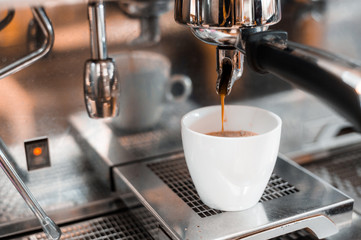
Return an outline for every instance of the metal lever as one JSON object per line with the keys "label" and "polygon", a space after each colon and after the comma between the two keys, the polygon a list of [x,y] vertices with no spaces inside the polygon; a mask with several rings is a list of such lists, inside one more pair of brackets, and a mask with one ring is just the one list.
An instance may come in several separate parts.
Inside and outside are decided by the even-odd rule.
{"label": "metal lever", "polygon": [[102,0],[95,2],[89,2],[88,7],[88,14],[90,30],[91,59],[85,62],[84,87],[85,102],[88,114],[92,118],[98,118],[113,117],[118,115],[118,108],[117,103],[119,88],[119,84],[114,61],[110,58],[108,58],[107,49],[105,23],[105,11],[103,1]]}
{"label": "metal lever", "polygon": [[0,69],[0,79],[8,76],[25,68],[41,58],[47,54],[51,49],[53,45],[54,41],[54,33],[52,25],[43,8],[41,7],[33,7],[31,9],[34,17],[45,37],[44,42],[40,48],[32,52],[26,56]]}
{"label": "metal lever", "polygon": [[254,70],[260,73],[271,73],[285,80],[323,100],[332,108],[351,123],[357,131],[361,132],[361,64],[353,62],[348,59],[344,59],[330,53],[288,41],[286,32],[280,31],[266,31],[264,32],[254,33],[247,38],[246,47],[246,52],[248,65]]}
{"label": "metal lever", "polygon": [[11,158],[9,153],[4,143],[0,138],[0,165],[3,170],[14,186],[25,201],[26,203],[38,219],[45,233],[49,239],[60,239],[61,231],[58,226],[54,223],[52,219],[50,219],[41,207],[28,188],[19,176],[11,164],[9,160]]}

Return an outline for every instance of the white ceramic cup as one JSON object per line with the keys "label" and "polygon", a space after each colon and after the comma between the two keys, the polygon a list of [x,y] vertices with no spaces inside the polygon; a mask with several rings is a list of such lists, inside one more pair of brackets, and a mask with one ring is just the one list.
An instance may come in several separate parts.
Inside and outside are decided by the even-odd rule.
{"label": "white ceramic cup", "polygon": [[[164,110],[165,104],[180,102],[184,101],[190,96],[192,89],[192,83],[189,77],[184,75],[179,74],[171,75],[171,61],[163,55],[157,53],[144,51],[130,51],[116,54],[112,56],[115,61],[119,77],[120,84],[119,107],[119,116],[112,119],[112,124],[119,129],[134,130],[141,130],[152,127],[158,123]],[[171,89],[176,84],[180,84],[184,91],[178,95],[174,95]]]}
{"label": "white ceramic cup", "polygon": [[206,107],[194,110],[186,114],[181,120],[182,130],[182,139],[186,162],[192,179],[199,195],[202,201],[211,208],[227,211],[237,211],[246,209],[255,205],[260,199],[266,187],[274,168],[278,153],[280,140],[282,121],[277,115],[269,111],[259,108],[244,106],[229,105],[225,107],[225,117],[224,130],[229,131],[236,131],[243,130],[250,131],[259,134],[255,136],[243,137],[219,137],[206,135],[206,133],[221,131],[221,106],[214,106]]}

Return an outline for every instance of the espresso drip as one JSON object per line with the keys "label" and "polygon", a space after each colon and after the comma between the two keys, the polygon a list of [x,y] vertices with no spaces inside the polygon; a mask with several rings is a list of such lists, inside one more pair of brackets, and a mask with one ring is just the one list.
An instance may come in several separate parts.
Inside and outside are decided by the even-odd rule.
{"label": "espresso drip", "polygon": [[227,95],[223,94],[220,94],[221,100],[221,109],[222,107],[221,112],[221,116],[222,126],[221,130],[223,133],[224,129],[224,104],[225,96]]}
{"label": "espresso drip", "polygon": [[223,137],[245,137],[258,135],[259,134],[249,131],[242,131],[244,130],[236,131],[225,131],[224,128],[224,123],[225,119],[224,118],[225,100],[226,94],[222,93],[221,95],[220,93],[221,103],[221,116],[222,126],[221,131],[207,133],[207,135]]}

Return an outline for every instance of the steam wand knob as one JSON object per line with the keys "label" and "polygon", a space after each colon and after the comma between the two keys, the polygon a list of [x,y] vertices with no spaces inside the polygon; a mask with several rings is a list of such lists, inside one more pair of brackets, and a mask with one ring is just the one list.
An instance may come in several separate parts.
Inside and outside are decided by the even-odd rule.
{"label": "steam wand knob", "polygon": [[117,105],[119,90],[119,82],[114,61],[110,58],[108,58],[107,51],[105,24],[105,11],[103,1],[99,0],[100,1],[92,1],[88,3],[88,14],[90,30],[91,59],[86,61],[85,65],[84,84],[84,94],[86,107],[89,117],[94,118],[98,118],[115,117],[118,113],[118,103]]}

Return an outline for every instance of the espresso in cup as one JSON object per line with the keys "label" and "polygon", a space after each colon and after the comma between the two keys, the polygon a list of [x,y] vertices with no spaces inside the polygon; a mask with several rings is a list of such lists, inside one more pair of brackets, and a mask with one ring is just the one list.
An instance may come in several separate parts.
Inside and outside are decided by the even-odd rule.
{"label": "espresso in cup", "polygon": [[222,126],[221,131],[211,132],[207,133],[206,135],[221,137],[246,137],[258,135],[258,134],[251,131],[246,131],[242,130],[238,131],[225,131],[224,128],[224,112],[225,96],[227,95],[223,94],[220,94],[221,102],[221,120]]}
{"label": "espresso in cup", "polygon": [[207,135],[213,136],[224,137],[246,137],[258,135],[259,134],[249,131],[242,131],[244,130],[236,131],[223,131],[225,130],[221,131],[207,133]]}

